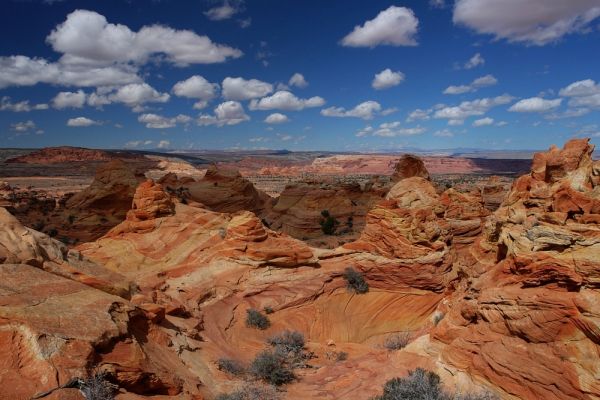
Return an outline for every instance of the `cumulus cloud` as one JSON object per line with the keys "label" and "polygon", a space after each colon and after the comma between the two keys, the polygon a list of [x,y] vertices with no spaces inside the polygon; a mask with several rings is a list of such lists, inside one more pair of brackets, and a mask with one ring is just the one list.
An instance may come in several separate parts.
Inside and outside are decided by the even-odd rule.
{"label": "cumulus cloud", "polygon": [[201,36],[189,30],[177,30],[161,25],[144,26],[137,32],[130,30],[126,25],[109,23],[104,16],[96,12],[84,10],[75,10],[47,36],[46,41],[61,56],[58,62],[18,55],[0,57],[0,88],[12,86],[30,86],[42,83],[66,86],[93,87],[122,85],[141,82],[138,72],[139,67],[151,59],[168,62],[178,66],[217,63],[242,56],[242,52],[237,49],[212,42],[207,36]]}
{"label": "cumulus cloud", "polygon": [[107,96],[107,99],[113,102],[123,103],[128,106],[134,108],[144,104],[152,102],[157,103],[165,103],[169,101],[170,97],[169,93],[161,93],[146,83],[142,83],[140,84],[131,84],[120,87],[113,93]]}
{"label": "cumulus cloud", "polygon": [[454,23],[466,26],[481,34],[491,34],[497,39],[505,39],[509,41],[541,46],[556,41],[565,35],[578,32],[584,32],[600,14],[600,5],[597,0],[581,0],[559,1],[537,0],[506,0],[501,2],[494,0],[457,0],[455,4],[453,18]]}
{"label": "cumulus cloud", "polygon": [[446,6],[445,0],[429,0],[429,3],[430,7],[435,8],[445,8]]}
{"label": "cumulus cloud", "polygon": [[211,99],[215,98],[219,89],[219,85],[215,83],[210,83],[203,77],[199,75],[195,75],[185,80],[177,82],[173,87],[172,91],[176,96],[195,99],[198,99],[194,106],[195,109],[201,109],[206,107]]}
{"label": "cumulus cloud", "polygon": [[493,119],[489,117],[485,117],[485,118],[475,120],[472,125],[475,127],[479,127],[492,125],[494,123],[494,119]]}
{"label": "cumulus cloud", "polygon": [[465,69],[472,69],[485,64],[485,60],[481,55],[480,53],[477,53],[467,61],[464,66]]}
{"label": "cumulus cloud", "polygon": [[399,71],[395,72],[388,68],[376,74],[372,83],[372,87],[377,90],[381,90],[390,88],[398,85],[405,79],[405,75]]}
{"label": "cumulus cloud", "polygon": [[559,98],[557,99],[549,100],[538,97],[532,97],[534,98],[523,99],[512,105],[508,111],[515,112],[537,113],[546,112],[552,110],[560,106],[563,100]]}
{"label": "cumulus cloud", "polygon": [[477,99],[470,101],[465,101],[456,106],[441,106],[433,114],[434,118],[439,119],[448,119],[451,125],[457,125],[462,124],[465,119],[469,117],[483,115],[492,108],[501,105],[511,102],[514,98],[509,95],[505,94],[492,98]]}
{"label": "cumulus cloud", "polygon": [[18,134],[24,134],[34,130],[37,128],[36,124],[31,120],[30,120],[22,122],[14,123],[10,125],[10,129]]}
{"label": "cumulus cloud", "polygon": [[240,50],[223,45],[213,43],[207,36],[199,36],[195,32],[187,30],[177,30],[161,25],[144,26],[137,32],[130,30],[126,25],[109,23],[105,17],[97,12],[85,10],[75,10],[67,16],[66,21],[57,26],[46,39],[56,52],[63,53],[61,61],[65,63],[96,65],[108,65],[112,63],[126,63],[131,62],[143,65],[153,55],[163,55],[165,60],[178,66],[185,66],[191,64],[207,64],[224,62],[229,58],[237,58],[243,54]]}
{"label": "cumulus cloud", "polygon": [[76,92],[61,92],[56,95],[51,101],[52,107],[57,109],[74,108],[81,108],[85,105],[87,96],[83,90],[80,90]]}
{"label": "cumulus cloud", "polygon": [[227,101],[220,104],[214,109],[214,115],[200,115],[197,120],[198,125],[204,126],[209,125],[223,126],[226,125],[235,125],[251,119],[245,112],[242,104],[236,101]]}
{"label": "cumulus cloud", "polygon": [[86,64],[78,64],[57,62],[53,63],[41,58],[34,58],[18,55],[14,56],[0,57],[0,89],[11,86],[31,86],[41,83],[69,86],[89,87],[115,85],[121,85],[141,81],[136,68],[130,65],[121,64],[100,67]]}
{"label": "cumulus cloud", "polygon": [[421,126],[406,128],[401,128],[401,122],[397,121],[381,123],[377,128],[373,128],[373,127],[369,125],[357,132],[355,136],[359,137],[370,136],[390,137],[405,136],[409,136],[418,135],[423,133],[427,130]]}
{"label": "cumulus cloud", "polygon": [[233,78],[231,77],[226,77],[222,83],[222,94],[225,99],[230,100],[240,101],[254,99],[266,96],[273,92],[273,86],[272,84],[255,79],[251,79],[247,80],[240,77]]}
{"label": "cumulus cloud", "polygon": [[166,149],[170,147],[171,145],[170,141],[168,140],[162,140],[157,144],[157,148],[160,149]]}
{"label": "cumulus cloud", "polygon": [[29,100],[20,101],[15,103],[14,104],[9,96],[3,96],[0,100],[0,111],[24,112],[28,112],[34,110],[46,110],[49,108],[48,104],[43,103],[37,104],[30,104]]}
{"label": "cumulus cloud", "polygon": [[204,12],[205,16],[211,20],[215,21],[219,21],[229,19],[242,10],[243,1],[225,0],[220,6],[214,7]]}
{"label": "cumulus cloud", "polygon": [[151,113],[146,113],[138,116],[138,121],[144,124],[147,128],[154,129],[163,129],[172,128],[180,124],[186,124],[191,122],[192,118],[184,114],[180,114],[175,117],[170,118],[155,114]]}
{"label": "cumulus cloud", "polygon": [[307,99],[302,99],[297,97],[289,91],[278,91],[272,95],[258,100],[255,99],[250,102],[249,108],[252,110],[272,110],[276,109],[292,111],[298,111],[307,108],[324,106],[325,100],[319,96],[315,96]]}
{"label": "cumulus cloud", "polygon": [[426,110],[420,109],[416,109],[409,114],[407,118],[407,122],[412,122],[418,120],[427,120],[431,118],[431,114],[433,110],[430,109]]}
{"label": "cumulus cloud", "polygon": [[378,102],[374,101],[366,101],[359,104],[352,109],[348,110],[342,107],[331,107],[321,110],[321,115],[329,117],[349,117],[360,118],[366,120],[372,119],[374,115],[380,112],[382,108]]}
{"label": "cumulus cloud", "polygon": [[437,137],[453,137],[454,135],[455,134],[451,131],[447,129],[442,129],[444,130],[437,130],[433,135]]}
{"label": "cumulus cloud", "polygon": [[[569,107],[579,107],[596,109],[600,109],[600,85],[590,78],[585,80],[577,81],[560,90],[559,94],[564,97],[569,97]],[[580,113],[583,111],[571,111],[575,113]]]}
{"label": "cumulus cloud", "polygon": [[101,123],[97,121],[95,121],[86,117],[78,117],[76,118],[72,118],[67,121],[67,126],[72,127],[88,127],[94,125],[98,125]]}
{"label": "cumulus cloud", "polygon": [[465,85],[454,86],[450,86],[445,89],[443,93],[446,94],[452,94],[450,95],[461,94],[471,92],[475,92],[479,89],[485,87],[496,85],[498,81],[493,75],[488,74],[482,77],[478,78],[474,80],[469,84]]}
{"label": "cumulus cloud", "polygon": [[308,82],[305,79],[303,75],[299,73],[295,73],[288,81],[288,85],[292,87],[294,86],[300,88],[304,88],[308,86]]}
{"label": "cumulus cloud", "polygon": [[284,123],[289,121],[288,117],[286,115],[279,113],[274,113],[272,114],[271,114],[265,118],[264,122],[270,124],[279,124]]}
{"label": "cumulus cloud", "polygon": [[404,7],[391,6],[385,10],[380,12],[374,19],[367,21],[361,26],[355,26],[353,31],[343,38],[341,42],[343,46],[354,47],[374,47],[380,45],[403,46],[417,46],[416,37],[419,22],[411,9]]}

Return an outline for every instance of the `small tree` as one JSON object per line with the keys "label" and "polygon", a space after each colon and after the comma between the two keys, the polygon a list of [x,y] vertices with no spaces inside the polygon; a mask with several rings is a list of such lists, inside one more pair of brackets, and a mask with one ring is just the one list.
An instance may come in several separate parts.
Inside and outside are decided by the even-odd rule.
{"label": "small tree", "polygon": [[328,210],[323,210],[321,213],[322,218],[320,222],[320,225],[322,230],[324,234],[329,235],[333,235],[335,232],[339,223],[333,216],[331,216]]}
{"label": "small tree", "polygon": [[344,272],[343,276],[347,283],[347,289],[353,291],[358,294],[363,294],[368,292],[369,287],[362,274],[351,267],[347,267]]}
{"label": "small tree", "polygon": [[265,330],[270,326],[270,322],[268,318],[259,311],[255,309],[247,309],[246,325],[249,327],[253,327],[261,330]]}
{"label": "small tree", "polygon": [[411,336],[409,332],[400,332],[387,337],[384,343],[384,347],[389,350],[398,350],[402,349],[407,346],[410,342]]}

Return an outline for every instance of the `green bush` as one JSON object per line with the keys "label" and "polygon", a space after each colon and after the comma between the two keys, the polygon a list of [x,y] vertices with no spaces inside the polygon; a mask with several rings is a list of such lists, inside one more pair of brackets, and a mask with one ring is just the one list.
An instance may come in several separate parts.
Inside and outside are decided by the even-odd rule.
{"label": "green bush", "polygon": [[248,309],[247,311],[246,324],[248,327],[252,327],[263,330],[268,328],[270,326],[270,322],[268,318],[259,311],[255,309]]}
{"label": "green bush", "polygon": [[363,294],[368,292],[369,287],[362,274],[351,267],[345,269],[343,276],[347,283],[347,288],[352,291],[358,294]]}
{"label": "green bush", "polygon": [[292,369],[288,365],[283,355],[271,350],[265,350],[258,354],[251,364],[250,369],[250,373],[257,378],[273,385],[278,386],[288,383],[294,380],[295,376]]}
{"label": "green bush", "polygon": [[333,216],[331,216],[328,210],[323,210],[321,213],[322,218],[320,222],[321,229],[325,235],[331,235],[335,234],[335,232],[339,223]]}

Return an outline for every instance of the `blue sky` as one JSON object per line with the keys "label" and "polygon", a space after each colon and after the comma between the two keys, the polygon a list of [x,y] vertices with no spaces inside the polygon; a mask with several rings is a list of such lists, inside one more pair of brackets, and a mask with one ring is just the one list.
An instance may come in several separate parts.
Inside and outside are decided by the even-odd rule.
{"label": "blue sky", "polygon": [[495,149],[540,149],[575,136],[590,136],[600,144],[600,0],[467,0],[447,1],[279,0],[188,0],[103,0],[3,0],[0,18],[0,147],[34,147],[68,145],[102,148],[225,149],[264,149],[375,151],[413,147],[432,149],[465,147]]}

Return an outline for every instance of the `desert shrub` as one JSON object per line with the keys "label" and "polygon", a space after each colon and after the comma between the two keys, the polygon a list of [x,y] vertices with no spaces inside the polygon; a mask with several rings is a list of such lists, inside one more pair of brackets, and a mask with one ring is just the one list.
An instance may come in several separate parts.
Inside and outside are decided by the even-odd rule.
{"label": "desert shrub", "polygon": [[79,388],[86,400],[113,400],[115,391],[118,387],[109,382],[105,373],[103,372],[96,372],[85,379],[80,381]]}
{"label": "desert shrub", "polygon": [[411,336],[409,332],[401,332],[388,336],[384,342],[384,347],[389,350],[398,350],[402,349],[407,346],[410,342]]}
{"label": "desert shrub", "polygon": [[68,217],[68,221],[71,225],[75,222],[76,218],[76,216],[74,215],[69,215]]}
{"label": "desert shrub", "polygon": [[255,309],[248,309],[247,311],[246,324],[248,327],[252,327],[263,330],[268,328],[270,326],[270,322],[268,318],[259,311]]}
{"label": "desert shrub", "polygon": [[326,352],[326,358],[329,360],[333,360],[337,362],[345,361],[348,357],[348,353],[343,351],[339,352],[336,351]]}
{"label": "desert shrub", "polygon": [[496,400],[499,398],[492,393],[486,392],[476,394],[472,394],[449,393],[442,388],[440,377],[433,372],[418,368],[409,372],[409,376],[402,378],[394,378],[386,382],[383,389],[383,394],[371,400],[404,400],[408,399],[415,400]]}
{"label": "desert shrub", "polygon": [[227,394],[222,394],[216,397],[216,400],[276,400],[280,399],[280,396],[276,389],[271,386],[261,386],[254,384],[249,383],[245,383],[243,387],[231,393]]}
{"label": "desert shrub", "polygon": [[273,308],[269,306],[265,306],[264,309],[263,309],[266,314],[272,314],[274,312]]}
{"label": "desert shrub", "polygon": [[59,234],[58,233],[57,229],[53,228],[48,231],[48,235],[51,237],[55,237]]}
{"label": "desert shrub", "polygon": [[328,210],[323,210],[321,213],[322,218],[320,222],[320,225],[322,230],[324,234],[328,235],[332,235],[334,234],[339,223],[333,216],[331,216]]}
{"label": "desert shrub", "polygon": [[271,337],[266,342],[283,354],[290,353],[301,353],[305,346],[305,342],[303,334],[299,332],[295,331],[287,331],[287,330],[279,334]]}
{"label": "desert shrub", "polygon": [[347,283],[347,289],[353,291],[358,294],[363,294],[368,292],[369,287],[362,274],[351,267],[345,269],[343,276]]}
{"label": "desert shrub", "polygon": [[250,373],[257,378],[273,385],[279,386],[293,381],[295,378],[293,371],[288,365],[283,355],[275,351],[268,350],[264,350],[255,357],[250,366]]}
{"label": "desert shrub", "polygon": [[417,369],[409,372],[409,376],[402,378],[393,378],[385,383],[382,396],[376,397],[375,400],[402,400],[406,399],[417,400],[451,400],[451,397],[443,391],[439,376],[431,371],[427,371],[418,367]]}
{"label": "desert shrub", "polygon": [[445,315],[444,313],[437,311],[434,313],[433,320],[433,324],[436,326],[442,321]]}
{"label": "desert shrub", "polygon": [[245,368],[239,361],[231,359],[224,358],[220,358],[217,362],[217,368],[222,371],[235,376],[239,376],[245,373]]}

